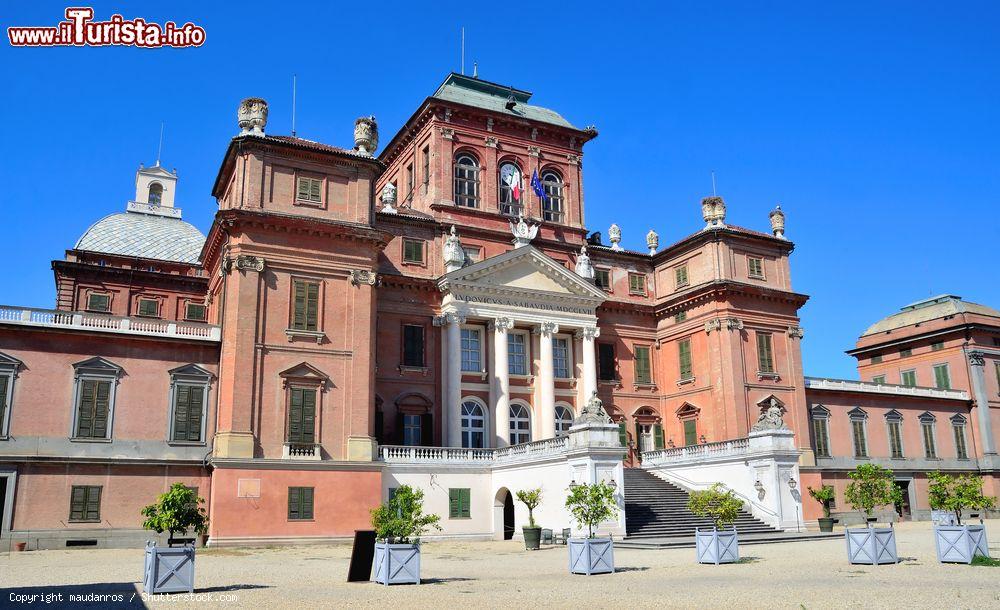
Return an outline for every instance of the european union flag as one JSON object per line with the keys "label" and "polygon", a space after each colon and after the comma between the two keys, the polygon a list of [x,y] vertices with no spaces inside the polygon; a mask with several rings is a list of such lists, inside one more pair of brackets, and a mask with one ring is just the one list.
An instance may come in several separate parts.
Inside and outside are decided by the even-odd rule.
{"label": "european union flag", "polygon": [[537,170],[534,169],[531,181],[531,185],[536,195],[543,201],[547,201],[548,197],[538,175]]}

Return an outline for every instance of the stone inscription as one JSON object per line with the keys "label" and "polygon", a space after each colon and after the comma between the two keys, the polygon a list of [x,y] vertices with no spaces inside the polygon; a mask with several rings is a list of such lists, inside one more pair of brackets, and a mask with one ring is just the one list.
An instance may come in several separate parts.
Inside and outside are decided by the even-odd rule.
{"label": "stone inscription", "polygon": [[454,298],[460,301],[468,303],[479,303],[493,305],[550,311],[569,313],[588,314],[593,314],[594,310],[590,308],[578,307],[549,303],[534,302],[483,295],[475,295],[453,294]]}

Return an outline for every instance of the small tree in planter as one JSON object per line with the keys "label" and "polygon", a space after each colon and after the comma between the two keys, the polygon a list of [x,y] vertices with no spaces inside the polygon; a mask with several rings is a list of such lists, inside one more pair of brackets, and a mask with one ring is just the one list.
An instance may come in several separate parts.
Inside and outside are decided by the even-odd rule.
{"label": "small tree in planter", "polygon": [[404,484],[396,490],[386,503],[371,511],[371,521],[376,533],[374,568],[374,580],[385,585],[405,583],[420,584],[420,537],[431,528],[440,530],[438,514],[423,514],[423,491]]}
{"label": "small tree in planter", "polygon": [[517,499],[527,507],[529,512],[529,520],[528,525],[522,527],[525,545],[527,550],[537,550],[540,546],[540,538],[541,528],[536,525],[533,516],[533,510],[540,504],[542,493],[541,488],[534,488],[536,489],[521,490],[516,493]]}
{"label": "small tree in planter", "polygon": [[995,498],[984,495],[982,491],[983,482],[981,476],[970,474],[951,476],[938,472],[928,474],[930,481],[928,492],[929,502],[932,509],[950,511],[955,514],[957,525],[935,525],[935,543],[939,562],[971,563],[977,555],[989,557],[985,528],[982,524],[962,524],[963,511],[967,509],[980,511],[993,508],[995,504]]}
{"label": "small tree in planter", "polygon": [[710,532],[696,528],[696,558],[701,563],[731,563],[739,561],[738,536],[735,528],[725,531],[726,526],[732,526],[743,507],[743,502],[732,491],[727,489],[719,482],[705,490],[690,492],[689,497],[688,508],[695,516],[712,519],[714,526]]}
{"label": "small tree in planter", "polygon": [[616,517],[618,513],[618,509],[613,487],[604,482],[592,484],[581,484],[571,486],[565,505],[577,522],[581,530],[585,528],[587,532],[587,538],[570,538],[567,542],[569,550],[569,563],[570,573],[587,574],[614,573],[613,543],[611,537],[603,538],[595,537],[594,531],[600,524]]}
{"label": "small tree in planter", "polygon": [[847,529],[845,534],[850,562],[856,564],[879,564],[894,563],[898,562],[894,531],[891,526],[887,528],[873,527],[875,508],[883,506],[894,506],[902,501],[902,492],[894,483],[893,471],[872,464],[861,464],[848,476],[852,479],[845,489],[845,500],[864,515],[868,527],[863,529]]}
{"label": "small tree in planter", "polygon": [[821,504],[824,516],[818,519],[819,527],[821,532],[832,532],[834,523],[837,521],[831,517],[831,506],[835,498],[835,491],[833,485],[822,485],[818,490],[811,487],[807,488],[810,496]]}
{"label": "small tree in planter", "polygon": [[142,527],[159,533],[169,532],[168,547],[158,547],[147,541],[144,574],[144,590],[148,593],[193,592],[195,550],[193,545],[174,548],[175,536],[192,530],[199,535],[204,535],[207,530],[208,519],[205,509],[199,506],[205,501],[192,489],[181,483],[174,483],[167,492],[158,496],[157,503],[146,506],[139,512],[145,517]]}

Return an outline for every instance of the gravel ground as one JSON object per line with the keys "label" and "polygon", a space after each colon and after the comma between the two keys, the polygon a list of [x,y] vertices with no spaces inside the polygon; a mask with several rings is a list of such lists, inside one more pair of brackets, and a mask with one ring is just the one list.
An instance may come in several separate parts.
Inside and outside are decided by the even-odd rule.
{"label": "gravel ground", "polygon": [[[587,577],[568,574],[565,546],[528,553],[516,542],[425,542],[422,558],[424,584],[386,587],[370,583],[345,583],[350,551],[349,546],[293,547],[250,549],[207,549],[198,551],[195,596],[175,595],[160,599],[144,599],[141,590],[142,550],[38,551],[0,555],[0,607],[19,607],[15,595],[62,594],[66,603],[70,594],[124,594],[123,604],[102,603],[91,607],[270,607],[376,607],[437,608],[462,605],[478,607],[560,607],[815,608],[1000,608],[1000,568],[937,563],[930,523],[906,523],[898,527],[898,550],[903,562],[894,566],[849,566],[843,539],[745,546],[741,564],[717,566],[695,564],[693,549],[645,550],[620,549],[616,553],[617,574]],[[992,556],[1000,557],[1000,520],[987,522]],[[32,606],[59,607],[58,603],[38,597]]]}

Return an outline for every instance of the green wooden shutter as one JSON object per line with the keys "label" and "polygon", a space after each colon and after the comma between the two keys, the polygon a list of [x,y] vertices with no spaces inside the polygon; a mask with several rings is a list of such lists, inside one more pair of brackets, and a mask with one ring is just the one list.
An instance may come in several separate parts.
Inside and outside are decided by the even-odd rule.
{"label": "green wooden shutter", "polygon": [[759,363],[759,371],[767,373],[774,372],[771,336],[767,334],[757,333],[757,343]]}
{"label": "green wooden shutter", "polygon": [[303,388],[292,388],[290,398],[288,420],[288,441],[295,443],[302,442],[303,400]]}
{"label": "green wooden shutter", "polygon": [[173,440],[178,441],[184,441],[188,440],[189,430],[189,417],[191,397],[191,386],[183,385],[178,385],[176,388],[176,396],[174,408],[174,427]]}
{"label": "green wooden shutter", "polygon": [[650,358],[650,353],[648,347],[635,346],[634,350],[635,366],[635,375],[637,383],[651,383]]}
{"label": "green wooden shutter", "polygon": [[623,420],[618,423],[619,431],[619,441],[622,448],[627,446],[627,423]]}
{"label": "green wooden shutter", "polygon": [[956,454],[959,459],[966,459],[968,458],[964,432],[964,426],[958,425],[953,425],[953,431],[956,449]]}
{"label": "green wooden shutter", "polygon": [[642,427],[640,423],[636,422],[635,425],[635,434],[634,439],[636,451],[642,452],[642,441],[641,443],[642,435]]}
{"label": "green wooden shutter", "polygon": [[111,383],[107,381],[101,381],[96,384],[96,396],[94,418],[93,436],[96,438],[103,438],[107,437],[107,429],[110,401],[110,397]]}
{"label": "green wooden shutter", "polygon": [[312,179],[309,181],[310,185],[310,200],[316,202],[322,202],[321,193],[322,180]]}
{"label": "green wooden shutter", "polygon": [[471,489],[465,488],[460,490],[460,498],[462,503],[461,512],[461,516],[464,518],[470,518],[471,514]]}
{"label": "green wooden shutter", "polygon": [[306,329],[306,283],[298,281],[294,283],[293,323],[293,328],[300,330]]}
{"label": "green wooden shutter", "polygon": [[290,520],[302,518],[300,508],[301,504],[300,491],[301,491],[299,487],[288,487],[288,519]]}
{"label": "green wooden shutter", "polygon": [[9,376],[3,375],[0,378],[0,434],[2,434],[4,423],[4,419],[7,402],[8,384]]}
{"label": "green wooden shutter", "polygon": [[309,179],[299,177],[297,184],[297,200],[308,200],[310,192],[310,188]]}
{"label": "green wooden shutter", "polygon": [[100,504],[102,488],[101,486],[91,486],[87,488],[86,503],[86,510],[85,519],[88,521],[100,521]]}
{"label": "green wooden shutter", "polygon": [[313,519],[314,511],[314,488],[310,487],[306,487],[301,490],[300,496],[302,504],[301,509],[301,519]]}
{"label": "green wooden shutter", "polygon": [[947,367],[944,365],[934,366],[935,379],[936,387],[940,389],[950,389],[950,381]]}
{"label": "green wooden shutter", "polygon": [[85,519],[87,498],[87,488],[83,486],[73,486],[71,490],[71,502],[70,521],[81,521]]}
{"label": "green wooden shutter", "polygon": [[682,380],[692,378],[692,372],[691,345],[690,340],[683,340],[678,344],[679,350],[679,361],[680,377]]}
{"label": "green wooden shutter", "polygon": [[188,418],[188,429],[187,440],[196,442],[202,440],[201,436],[202,428],[201,424],[203,416],[204,406],[204,398],[205,387],[190,386]]}
{"label": "green wooden shutter", "polygon": [[697,444],[697,423],[695,419],[684,420],[684,425],[685,445],[691,446]]}
{"label": "green wooden shutter", "polygon": [[449,518],[458,518],[461,513],[461,506],[460,489],[454,488],[449,488]]}
{"label": "green wooden shutter", "polygon": [[80,394],[78,398],[77,413],[77,422],[76,437],[81,438],[87,438],[92,436],[93,432],[93,422],[96,382],[89,380],[84,380],[81,384]]}
{"label": "green wooden shutter", "polygon": [[663,428],[661,424],[654,424],[653,428],[654,442],[654,448],[658,450],[663,449],[665,445],[664,440],[664,433]]}
{"label": "green wooden shutter", "polygon": [[829,441],[828,436],[827,423],[825,419],[817,418],[813,420],[813,425],[815,441],[816,446],[815,447],[816,454],[820,456],[829,456]]}
{"label": "green wooden shutter", "polygon": [[307,289],[307,303],[306,330],[312,331],[316,331],[318,326],[318,311],[319,285],[315,283],[310,283],[306,285]]}
{"label": "green wooden shutter", "polygon": [[313,444],[315,440],[316,390],[309,389],[307,390],[301,390],[302,395],[301,438],[301,442],[308,444]]}

